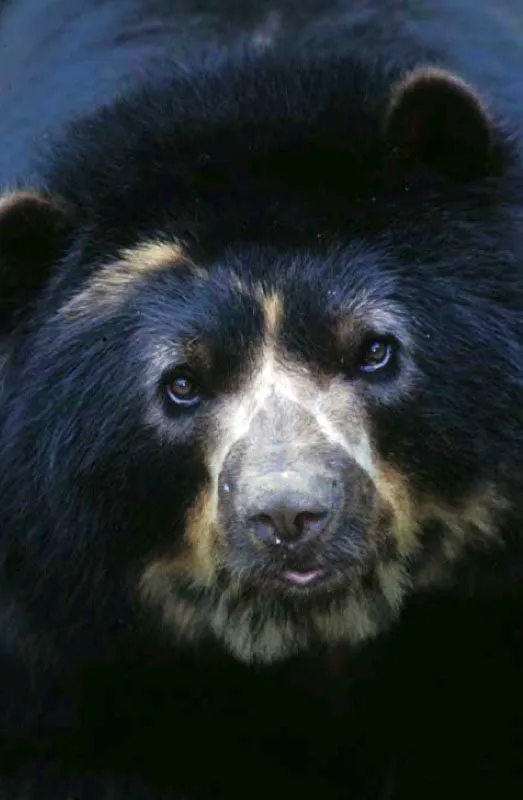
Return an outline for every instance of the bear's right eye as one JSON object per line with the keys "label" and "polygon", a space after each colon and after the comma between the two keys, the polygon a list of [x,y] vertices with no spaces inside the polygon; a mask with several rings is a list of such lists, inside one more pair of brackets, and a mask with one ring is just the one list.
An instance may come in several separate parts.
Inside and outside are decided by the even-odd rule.
{"label": "bear's right eye", "polygon": [[202,400],[201,389],[201,385],[198,379],[189,367],[182,366],[169,375],[165,383],[165,390],[167,398],[171,403],[180,406],[195,406]]}

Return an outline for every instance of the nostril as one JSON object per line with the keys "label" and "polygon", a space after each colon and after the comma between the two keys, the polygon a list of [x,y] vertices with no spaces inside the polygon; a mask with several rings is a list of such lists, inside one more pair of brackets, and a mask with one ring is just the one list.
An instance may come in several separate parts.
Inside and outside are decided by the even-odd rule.
{"label": "nostril", "polygon": [[271,517],[267,514],[261,513],[251,517],[249,521],[254,528],[257,536],[264,541],[279,542],[278,536],[275,524]]}
{"label": "nostril", "polygon": [[322,511],[320,512],[302,512],[296,515],[294,523],[300,535],[320,533],[325,527],[327,515],[327,511]]}

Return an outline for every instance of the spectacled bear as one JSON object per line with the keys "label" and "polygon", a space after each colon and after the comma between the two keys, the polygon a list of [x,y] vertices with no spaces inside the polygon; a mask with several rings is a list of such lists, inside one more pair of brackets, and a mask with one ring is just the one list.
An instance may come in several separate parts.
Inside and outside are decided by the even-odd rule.
{"label": "spectacled bear", "polygon": [[[500,712],[491,691],[518,670],[518,615],[523,568],[520,501],[523,488],[523,177],[520,130],[523,119],[523,15],[516,2],[250,0],[245,4],[207,0],[5,0],[0,7],[2,118],[0,122],[0,304],[2,397],[0,407],[0,648],[0,789],[6,798],[196,798],[313,790],[325,797],[398,798],[479,795],[484,777],[514,774],[523,766],[523,747],[509,753],[507,726],[520,720],[509,690]],[[350,694],[346,714],[331,712],[315,678],[297,679],[342,653],[342,677],[329,684]]]}

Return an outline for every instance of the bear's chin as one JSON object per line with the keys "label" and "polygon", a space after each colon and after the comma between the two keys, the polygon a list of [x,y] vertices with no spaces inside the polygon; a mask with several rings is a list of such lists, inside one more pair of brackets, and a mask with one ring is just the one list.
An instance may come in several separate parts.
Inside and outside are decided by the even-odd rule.
{"label": "bear's chin", "polygon": [[333,602],[330,608],[315,611],[311,608],[307,609],[301,618],[296,614],[290,615],[282,605],[277,603],[262,608],[254,605],[232,610],[224,603],[218,605],[211,617],[211,628],[214,635],[227,651],[240,661],[247,663],[255,662],[269,664],[309,652],[314,652],[321,648],[338,645],[356,646],[375,637],[385,625],[377,620],[371,611],[353,597],[346,596],[345,603]]}
{"label": "bear's chin", "polygon": [[382,591],[371,594],[361,591],[339,589],[331,593],[308,590],[269,594],[257,594],[254,590],[240,600],[225,592],[200,596],[198,613],[205,617],[207,629],[229,653],[241,662],[269,664],[334,646],[358,647],[388,629],[398,617],[402,603],[399,591],[392,598]]}

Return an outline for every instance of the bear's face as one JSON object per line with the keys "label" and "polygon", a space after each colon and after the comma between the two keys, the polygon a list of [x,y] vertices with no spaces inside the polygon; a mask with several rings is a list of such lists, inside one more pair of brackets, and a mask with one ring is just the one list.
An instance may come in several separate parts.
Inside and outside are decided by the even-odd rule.
{"label": "bear's face", "polygon": [[[405,474],[379,452],[374,424],[375,406],[399,405],[416,382],[408,329],[400,309],[376,292],[363,297],[355,276],[364,272],[370,256],[349,252],[330,261],[341,265],[332,278],[311,282],[306,258],[283,259],[269,252],[257,254],[265,277],[246,279],[241,260],[253,260],[253,253],[230,254],[227,266],[210,265],[209,269],[185,277],[183,329],[177,329],[166,280],[178,278],[163,274],[155,301],[154,332],[139,342],[138,351],[147,355],[143,369],[152,376],[145,421],[161,447],[172,448],[173,459],[180,443],[198,452],[202,468],[200,485],[188,501],[183,534],[145,568],[139,589],[146,601],[159,604],[166,620],[188,628],[207,624],[242,659],[281,657],[314,639],[355,641],[374,632],[398,609],[406,581],[405,562],[416,546],[414,513]],[[144,305],[139,317],[146,318],[154,313]],[[347,279],[340,283],[344,262]],[[382,295],[389,283],[384,273]]]}
{"label": "bear's face", "polygon": [[[443,125],[435,157],[437,172],[446,167],[452,180],[413,187],[413,198],[397,193],[378,203],[372,191],[390,193],[388,178],[352,203],[353,221],[340,211],[340,189],[310,188],[309,202],[282,177],[271,189],[257,162],[240,187],[217,171],[201,181],[197,201],[188,196],[182,216],[199,218],[194,237],[183,237],[179,211],[156,213],[166,188],[157,177],[149,208],[133,209],[136,231],[116,202],[79,229],[53,201],[29,195],[5,199],[0,215],[0,246],[11,269],[35,257],[26,235],[28,224],[43,269],[59,241],[68,241],[65,258],[38,295],[32,322],[4,319],[14,330],[6,352],[3,422],[4,493],[11,534],[7,537],[6,582],[24,582],[32,614],[47,614],[48,604],[31,596],[37,561],[45,556],[51,588],[64,608],[70,594],[89,598],[93,627],[122,593],[152,614],[172,638],[196,640],[211,633],[241,660],[271,662],[317,645],[364,641],[394,621],[412,591],[446,581],[469,548],[497,543],[510,500],[509,479],[517,459],[507,441],[520,435],[521,342],[514,313],[517,303],[510,219],[485,187],[481,149],[473,153],[476,187],[470,194],[454,149],[445,161],[445,147],[460,143]],[[399,144],[427,157],[435,148],[423,125],[436,100],[456,108],[483,143],[485,163],[490,159],[490,124],[472,92],[445,74],[421,72],[396,89],[390,104],[383,166]],[[258,216],[238,202],[258,190]],[[500,388],[478,400],[478,393],[495,383]],[[288,232],[299,219],[299,237]],[[47,579],[37,574],[40,592]]]}

